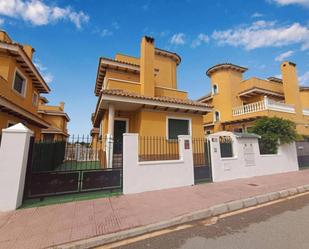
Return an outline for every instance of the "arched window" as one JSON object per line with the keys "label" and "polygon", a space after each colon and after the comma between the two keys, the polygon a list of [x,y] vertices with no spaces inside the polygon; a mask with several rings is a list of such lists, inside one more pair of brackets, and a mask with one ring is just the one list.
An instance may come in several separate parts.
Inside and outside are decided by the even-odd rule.
{"label": "arched window", "polygon": [[217,111],[215,111],[214,114],[214,122],[218,122],[220,119],[220,113]]}
{"label": "arched window", "polygon": [[218,87],[215,83],[215,85],[213,85],[213,95],[214,95],[218,93]]}

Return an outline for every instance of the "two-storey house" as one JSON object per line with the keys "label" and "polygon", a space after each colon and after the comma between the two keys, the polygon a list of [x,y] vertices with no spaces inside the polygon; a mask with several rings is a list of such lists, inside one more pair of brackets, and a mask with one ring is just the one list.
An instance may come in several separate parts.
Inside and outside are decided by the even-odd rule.
{"label": "two-storey house", "polygon": [[45,97],[40,97],[40,102],[38,108],[38,113],[41,114],[42,118],[50,124],[51,125],[47,128],[41,130],[41,140],[48,142],[53,141],[64,141],[69,135],[68,136],[67,124],[70,120],[69,116],[68,115],[64,110],[64,102],[60,102],[58,106],[47,105],[48,101]]}
{"label": "two-storey house", "polygon": [[198,100],[199,102],[208,104],[213,106],[213,111],[204,116],[203,125],[206,133],[211,133],[223,130],[244,132],[253,125],[254,121],[262,117],[272,117],[274,116],[288,119],[295,122],[298,134],[309,135],[309,87],[299,87],[296,69],[296,64],[286,61],[281,64],[282,79],[271,77],[267,79],[262,79],[255,77],[247,79],[243,79],[243,73],[247,71],[247,68],[228,63],[220,64],[214,66],[208,69],[206,73],[210,78],[212,91]]}
{"label": "two-storey house", "polygon": [[41,135],[41,129],[45,129],[49,127],[49,123],[41,117],[41,116],[38,112],[39,98],[41,93],[49,93],[50,89],[34,64],[32,60],[34,49],[28,45],[23,45],[13,42],[6,32],[0,30],[0,135],[3,128],[6,128],[20,122],[25,124],[29,128],[34,131],[36,140],[39,140]]}
{"label": "two-storey house", "polygon": [[[120,141],[122,144],[122,136],[124,132],[137,133],[141,136],[155,136],[164,137],[168,140],[176,139],[178,135],[190,135],[194,137],[204,137],[203,124],[203,115],[211,111],[211,107],[207,104],[189,100],[187,92],[182,91],[177,89],[177,68],[181,61],[180,56],[175,53],[161,49],[155,47],[153,38],[149,37],[143,37],[141,42],[140,51],[140,57],[134,57],[121,54],[117,54],[114,59],[100,57],[95,86],[95,94],[98,98],[96,108],[92,118],[93,125],[92,136],[108,137],[112,137],[114,141]],[[122,145],[114,149],[114,153],[118,153],[118,150],[122,150]]]}

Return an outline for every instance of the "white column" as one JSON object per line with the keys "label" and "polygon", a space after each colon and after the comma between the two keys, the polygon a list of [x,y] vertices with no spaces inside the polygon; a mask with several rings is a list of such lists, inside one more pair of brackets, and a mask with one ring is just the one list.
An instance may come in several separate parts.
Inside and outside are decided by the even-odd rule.
{"label": "white column", "polygon": [[30,138],[34,133],[22,124],[20,123],[9,128],[2,130],[2,140],[0,150],[0,211],[5,211],[14,210],[18,208],[22,203],[25,181],[26,172],[29,148]]}
{"label": "white column", "polygon": [[269,104],[267,96],[264,96],[264,101],[265,109],[268,109],[268,104]]}
{"label": "white column", "polygon": [[109,104],[108,115],[108,134],[112,135],[113,137],[114,131],[114,123],[115,109],[113,104]]}
{"label": "white column", "polygon": [[108,115],[108,131],[106,139],[106,152],[107,164],[107,168],[112,168],[113,160],[113,143],[114,127],[114,123],[115,109],[113,104],[109,104]]}

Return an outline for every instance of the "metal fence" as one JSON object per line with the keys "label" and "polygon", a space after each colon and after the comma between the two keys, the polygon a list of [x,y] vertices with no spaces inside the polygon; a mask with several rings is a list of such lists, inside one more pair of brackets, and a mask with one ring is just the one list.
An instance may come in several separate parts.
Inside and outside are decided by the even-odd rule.
{"label": "metal fence", "polygon": [[169,160],[175,160],[179,159],[179,144],[178,139],[174,139],[170,140],[165,137],[145,136],[140,136],[139,139],[139,161],[148,161]]}
{"label": "metal fence", "polygon": [[296,144],[297,151],[298,163],[300,168],[309,168],[309,141],[297,141]]}
{"label": "metal fence", "polygon": [[105,138],[101,139],[93,138],[89,136],[73,136],[75,135],[69,137],[65,140],[47,142],[43,140],[43,141],[34,142],[32,167],[32,171],[66,171],[71,170],[94,169],[106,168],[106,157],[101,145],[105,142]]}
{"label": "metal fence", "polygon": [[57,195],[61,194],[76,193],[100,190],[122,190],[122,150],[119,149],[116,155],[118,159],[113,163],[112,168],[107,168],[107,158],[106,153],[107,143],[113,143],[113,141],[107,140],[107,138],[96,139],[89,136],[72,136],[63,141],[54,141],[48,142],[44,141],[34,142],[33,137],[30,146],[26,176],[26,180],[24,196],[25,199],[31,198]]}
{"label": "metal fence", "polygon": [[220,136],[219,138],[220,148],[221,158],[228,158],[233,157],[233,142],[230,136]]}
{"label": "metal fence", "polygon": [[211,171],[210,158],[209,147],[208,142],[206,138],[192,138],[192,151],[193,155],[194,173],[194,177],[195,183],[198,183],[208,181],[206,182],[212,181],[212,175]]}

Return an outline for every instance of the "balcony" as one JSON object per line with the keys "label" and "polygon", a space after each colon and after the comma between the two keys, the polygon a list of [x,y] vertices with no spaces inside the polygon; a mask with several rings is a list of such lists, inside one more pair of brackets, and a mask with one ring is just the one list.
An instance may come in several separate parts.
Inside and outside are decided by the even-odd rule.
{"label": "balcony", "polygon": [[309,108],[305,108],[304,110],[303,108],[303,115],[308,116],[309,116]]}
{"label": "balcony", "polygon": [[232,116],[239,116],[247,114],[254,113],[267,110],[274,111],[289,113],[295,113],[295,109],[293,105],[289,105],[284,103],[274,101],[265,96],[263,100],[245,105],[239,106],[232,109]]}

